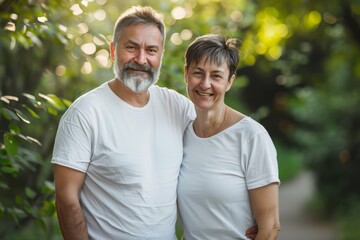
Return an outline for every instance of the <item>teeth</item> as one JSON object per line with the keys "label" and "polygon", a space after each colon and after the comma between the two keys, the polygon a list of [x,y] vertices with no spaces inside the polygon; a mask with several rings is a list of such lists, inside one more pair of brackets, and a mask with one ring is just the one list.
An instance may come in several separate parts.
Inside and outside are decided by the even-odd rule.
{"label": "teeth", "polygon": [[198,94],[202,96],[209,96],[212,94],[208,93],[205,93],[197,91]]}

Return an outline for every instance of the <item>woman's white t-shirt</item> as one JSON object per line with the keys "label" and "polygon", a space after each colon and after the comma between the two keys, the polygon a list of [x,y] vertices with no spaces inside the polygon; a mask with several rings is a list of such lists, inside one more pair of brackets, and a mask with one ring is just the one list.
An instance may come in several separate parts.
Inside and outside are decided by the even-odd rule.
{"label": "woman's white t-shirt", "polygon": [[248,116],[232,126],[209,138],[199,138],[194,131],[191,123],[184,134],[184,156],[180,171],[178,187],[178,205],[180,212],[180,217],[184,230],[184,240],[206,239],[210,240],[242,239],[246,239],[245,230],[255,225],[254,219],[251,210],[249,199],[248,190],[258,188],[274,182],[279,182],[276,151],[272,141],[266,130],[258,123]]}

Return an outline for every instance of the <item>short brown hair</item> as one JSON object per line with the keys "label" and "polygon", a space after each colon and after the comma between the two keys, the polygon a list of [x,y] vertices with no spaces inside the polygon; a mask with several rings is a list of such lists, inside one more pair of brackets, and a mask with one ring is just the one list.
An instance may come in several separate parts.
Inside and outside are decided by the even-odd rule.
{"label": "short brown hair", "polygon": [[186,70],[194,61],[196,65],[204,57],[206,57],[206,61],[220,65],[222,61],[226,62],[229,69],[229,80],[235,73],[236,69],[239,62],[239,54],[238,49],[240,46],[240,41],[235,38],[227,38],[223,36],[211,34],[207,34],[196,38],[188,47],[185,53],[185,64]]}

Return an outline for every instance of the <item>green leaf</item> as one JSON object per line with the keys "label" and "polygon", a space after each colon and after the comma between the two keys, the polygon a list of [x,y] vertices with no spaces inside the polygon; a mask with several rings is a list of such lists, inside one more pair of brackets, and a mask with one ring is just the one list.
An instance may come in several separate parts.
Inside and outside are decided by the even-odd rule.
{"label": "green leaf", "polygon": [[24,122],[28,124],[31,122],[29,120],[24,117],[26,116],[23,116],[22,112],[20,110],[16,109],[15,108],[16,114],[23,122]]}
{"label": "green leaf", "polygon": [[64,110],[66,108],[63,102],[60,98],[53,94],[48,94],[47,96],[53,100],[56,104],[54,107],[55,107],[59,110]]}
{"label": "green leaf", "polygon": [[26,136],[26,140],[30,142],[35,143],[40,146],[42,145],[38,140],[32,137],[28,136]]}
{"label": "green leaf", "polygon": [[23,93],[22,95],[27,98],[31,101],[36,101],[36,100],[35,96],[27,93]]}
{"label": "green leaf", "polygon": [[0,157],[0,164],[6,166],[4,165],[8,165],[11,164],[11,160],[10,162],[9,157],[8,159],[6,155],[5,159],[4,157]]}
{"label": "green leaf", "polygon": [[1,170],[2,172],[15,175],[18,173],[18,169],[13,167],[2,167]]}
{"label": "green leaf", "polygon": [[13,209],[9,209],[9,213],[13,216],[15,220],[18,220],[18,218],[21,218],[26,216],[25,210],[24,212],[22,209],[16,208],[11,208]]}
{"label": "green leaf", "polygon": [[31,189],[27,187],[25,189],[26,196],[32,199],[35,198],[36,194],[36,192]]}
{"label": "green leaf", "polygon": [[22,196],[18,195],[16,195],[15,199],[15,203],[18,205],[22,205],[23,204],[23,200],[24,200]]}
{"label": "green leaf", "polygon": [[3,108],[2,110],[2,114],[6,119],[10,120],[14,120],[19,121],[19,117],[12,111],[6,108]]}
{"label": "green leaf", "polygon": [[5,133],[4,136],[4,141],[5,149],[7,152],[9,156],[15,156],[17,154],[18,150],[18,142],[14,135],[9,133]]}
{"label": "green leaf", "polygon": [[6,182],[0,181],[0,189],[9,189],[8,184],[4,183]]}
{"label": "green leaf", "polygon": [[59,110],[64,110],[65,108],[65,106],[63,102],[56,96],[52,94],[45,95],[40,93],[39,92],[39,96],[47,101],[50,105]]}
{"label": "green leaf", "polygon": [[24,106],[29,113],[30,113],[32,117],[39,119],[40,119],[40,116],[34,111],[30,108],[26,106]]}
{"label": "green leaf", "polygon": [[20,132],[21,132],[19,127],[18,126],[14,124],[10,124],[9,127],[12,132],[16,134],[20,134]]}
{"label": "green leaf", "polygon": [[47,107],[48,114],[49,113],[52,115],[56,116],[58,112],[56,111],[57,110],[51,107]]}
{"label": "green leaf", "polygon": [[56,34],[56,35],[58,39],[63,45],[67,45],[69,43],[68,40],[61,34],[60,33]]}
{"label": "green leaf", "polygon": [[71,106],[72,103],[73,102],[65,99],[63,99],[63,101],[66,106],[67,107]]}
{"label": "green leaf", "polygon": [[55,187],[53,182],[48,181],[44,181],[46,182],[44,183],[41,190],[43,194],[50,194],[54,192],[55,191]]}

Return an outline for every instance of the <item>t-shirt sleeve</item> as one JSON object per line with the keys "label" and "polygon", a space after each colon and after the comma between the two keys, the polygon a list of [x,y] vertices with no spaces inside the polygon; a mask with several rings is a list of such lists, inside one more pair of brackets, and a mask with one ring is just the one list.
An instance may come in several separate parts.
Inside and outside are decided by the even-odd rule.
{"label": "t-shirt sleeve", "polygon": [[60,121],[55,140],[52,159],[51,163],[61,165],[75,169],[86,173],[90,161],[91,155],[91,128],[87,118],[83,115],[75,108],[69,108],[67,112],[63,116]]}
{"label": "t-shirt sleeve", "polygon": [[247,189],[253,189],[258,188],[275,182],[280,183],[278,175],[278,170],[277,155],[275,147],[267,131],[256,134],[248,143],[248,154],[246,175]]}

